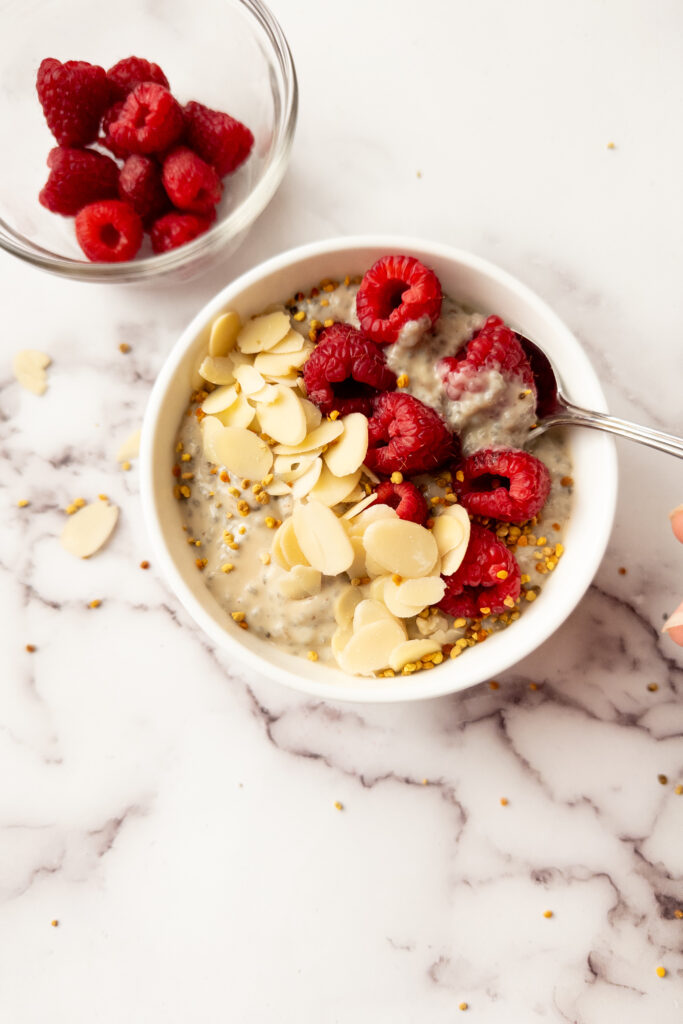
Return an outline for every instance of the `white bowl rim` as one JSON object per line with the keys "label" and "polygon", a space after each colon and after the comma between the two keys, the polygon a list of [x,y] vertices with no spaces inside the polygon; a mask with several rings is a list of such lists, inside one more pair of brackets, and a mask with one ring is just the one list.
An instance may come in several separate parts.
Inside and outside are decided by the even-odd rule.
{"label": "white bowl rim", "polygon": [[[378,234],[336,237],[296,247],[269,258],[226,285],[195,315],[171,350],[155,382],[145,411],[140,450],[140,489],[144,517],[156,561],[171,588],[188,613],[217,646],[230,653],[244,668],[248,667],[295,690],[322,699],[362,703],[389,703],[436,698],[466,689],[511,668],[547,640],[570,615],[590,585],[609,541],[617,501],[617,462],[614,441],[608,434],[591,432],[602,460],[601,493],[595,503],[595,520],[591,523],[590,557],[576,563],[571,593],[565,600],[550,602],[544,607],[543,624],[535,634],[518,630],[516,650],[512,659],[506,645],[489,655],[492,644],[477,646],[464,658],[457,660],[458,678],[443,665],[438,671],[382,680],[383,689],[368,688],[368,680],[340,684],[307,678],[271,662],[246,647],[211,618],[186,584],[183,575],[163,541],[157,498],[153,484],[153,457],[157,440],[155,427],[167,392],[184,356],[201,329],[237,296],[262,278],[308,259],[361,249],[413,253],[429,262],[429,257],[453,261],[510,290],[561,335],[573,356],[581,359],[591,402],[596,410],[608,411],[601,385],[580,343],[564,323],[536,293],[512,275],[487,260],[468,251],[414,237]],[[310,670],[332,671],[322,664],[313,665],[297,658]],[[475,667],[485,660],[486,671]],[[506,629],[500,635],[510,635]]]}

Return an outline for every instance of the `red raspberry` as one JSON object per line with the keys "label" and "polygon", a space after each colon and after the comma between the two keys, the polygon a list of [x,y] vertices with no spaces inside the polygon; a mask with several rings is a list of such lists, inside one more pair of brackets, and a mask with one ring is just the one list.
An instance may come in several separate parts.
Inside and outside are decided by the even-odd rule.
{"label": "red raspberry", "polygon": [[118,120],[123,105],[123,101],[119,101],[115,103],[104,112],[101,123],[101,133],[97,140],[100,145],[106,148],[116,157],[125,160],[129,154],[128,150],[118,145],[112,138],[110,132],[110,128],[113,123]]}
{"label": "red raspberry", "polygon": [[214,169],[189,148],[181,146],[173,150],[163,161],[162,179],[165,190],[175,206],[182,210],[204,215],[208,214],[220,200],[223,186]]}
{"label": "red raspberry", "polygon": [[385,504],[396,510],[399,518],[423,525],[428,517],[428,506],[422,493],[415,485],[409,482],[403,482],[398,485],[385,480],[374,489],[378,499],[374,504]]}
{"label": "red raspberry", "polygon": [[150,231],[152,248],[155,253],[162,253],[183,245],[207,231],[216,215],[203,217],[194,214],[172,211],[155,222]]}
{"label": "red raspberry", "polygon": [[370,469],[388,475],[395,471],[417,473],[437,468],[445,462],[459,455],[459,443],[446,424],[436,412],[409,394],[401,393],[383,393],[373,400],[373,411],[369,421],[369,446],[365,462]]}
{"label": "red raspberry", "polygon": [[200,157],[213,166],[221,178],[235,170],[249,157],[255,139],[249,128],[226,113],[213,110],[194,100],[184,106],[186,125],[186,137],[188,144]]}
{"label": "red raspberry", "polygon": [[527,358],[514,332],[498,316],[490,316],[479,331],[474,336],[455,356],[444,358],[438,366],[448,398],[458,402],[466,392],[480,390],[479,371],[483,369],[498,370],[505,378],[519,378],[521,388],[531,388],[535,397],[536,389],[533,374]]}
{"label": "red raspberry", "polygon": [[64,64],[53,58],[46,58],[41,62],[37,75],[36,85],[38,96],[49,128],[59,144],[65,146],[83,146],[94,141],[97,137],[100,119],[110,100],[110,88],[104,68],[81,61],[68,61]]}
{"label": "red raspberry", "polygon": [[[454,490],[469,513],[482,515],[508,522],[522,522],[538,514],[547,500],[551,484],[550,474],[544,463],[530,453],[520,449],[497,447],[478,451],[458,465],[452,474]],[[459,472],[464,479],[458,480]]]}
{"label": "red raspberry", "polygon": [[123,99],[138,85],[147,82],[153,82],[169,89],[169,82],[161,68],[156,64],[142,58],[132,56],[119,61],[111,68],[106,73],[110,84],[112,99]]}
{"label": "red raspberry", "polygon": [[170,208],[170,202],[162,184],[160,167],[153,159],[137,154],[133,154],[127,158],[118,175],[118,195],[134,208],[145,224],[157,219]]}
{"label": "red raspberry", "polygon": [[77,240],[88,259],[94,262],[121,262],[131,260],[139,250],[143,237],[143,225],[135,210],[127,203],[114,199],[93,203],[82,208],[76,217],[75,226]]}
{"label": "red raspberry", "polygon": [[157,83],[142,83],[134,88],[125,99],[116,120],[109,124],[109,135],[115,144],[127,152],[147,154],[163,152],[175,143],[183,132],[184,124],[182,109],[167,89]]}
{"label": "red raspberry", "polygon": [[308,398],[316,404],[325,415],[337,409],[343,416],[356,411],[370,417],[372,410],[372,399],[379,393],[395,388],[397,376],[387,367],[381,349],[349,324],[336,323],[321,332],[319,343],[304,365],[303,372]]}
{"label": "red raspberry", "polygon": [[[512,603],[519,598],[521,587],[520,567],[511,552],[490,530],[472,522],[469,544],[462,563],[454,574],[442,577],[446,584],[446,591],[438,607],[454,617],[477,618],[487,614],[501,614],[511,610]],[[499,577],[503,573],[507,575],[503,578]]]}
{"label": "red raspberry", "polygon": [[396,341],[403,327],[408,323],[425,320],[425,328],[432,326],[439,317],[442,300],[441,286],[436,274],[413,257],[395,255],[381,257],[364,275],[356,299],[356,310],[363,332],[377,343],[391,343]]}
{"label": "red raspberry", "polygon": [[50,172],[46,183],[39,194],[39,202],[52,212],[64,215],[74,215],[84,206],[95,201],[117,196],[118,166],[108,157],[95,151],[66,147],[55,147],[50,151],[47,162]]}

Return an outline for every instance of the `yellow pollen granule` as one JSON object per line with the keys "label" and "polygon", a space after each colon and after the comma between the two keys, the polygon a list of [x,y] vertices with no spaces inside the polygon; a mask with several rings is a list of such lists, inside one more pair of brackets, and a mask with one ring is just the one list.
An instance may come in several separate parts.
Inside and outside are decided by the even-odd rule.
{"label": "yellow pollen granule", "polygon": [[403,577],[400,575],[396,573],[392,575],[392,582],[394,582],[397,586],[400,585],[403,581]]}
{"label": "yellow pollen granule", "polygon": [[400,374],[397,379],[397,388],[404,388],[408,386],[409,382],[409,378],[407,374]]}
{"label": "yellow pollen granule", "polygon": [[501,570],[496,573],[497,578],[504,580],[508,577],[508,572],[505,570]]}
{"label": "yellow pollen granule", "polygon": [[468,1003],[464,1001],[460,1003],[458,1008],[462,1011],[466,1011],[468,1008]]}
{"label": "yellow pollen granule", "polygon": [[333,318],[329,318],[325,320],[324,319],[323,326],[327,328],[333,326],[334,322]]}
{"label": "yellow pollen granule", "polygon": [[339,418],[340,413],[338,412],[340,411],[335,409],[330,412],[329,416],[329,420],[334,421]]}
{"label": "yellow pollen granule", "polygon": [[30,504],[29,503],[28,499],[21,499],[17,501],[17,506],[20,508],[26,507]]}
{"label": "yellow pollen granule", "polygon": [[514,599],[509,595],[504,598],[503,603],[506,607],[510,608],[514,608],[515,604]]}
{"label": "yellow pollen granule", "polygon": [[674,793],[677,795],[683,795],[683,785],[681,784],[677,784],[674,788]]}
{"label": "yellow pollen granule", "polygon": [[305,318],[305,312],[300,310],[301,311],[299,311],[293,315],[293,319],[298,322],[302,322]]}
{"label": "yellow pollen granule", "polygon": [[545,910],[543,913],[544,918],[548,919],[553,917],[553,911],[549,910]]}
{"label": "yellow pollen granule", "polygon": [[264,565],[270,565],[271,557],[269,552],[262,552],[258,555],[261,561]]}
{"label": "yellow pollen granule", "polygon": [[192,457],[190,453],[185,453],[181,455],[181,461],[186,462],[187,462],[191,461],[191,457]]}
{"label": "yellow pollen granule", "polygon": [[182,496],[188,499],[191,495],[191,491],[188,485],[182,485],[179,490]]}
{"label": "yellow pollen granule", "polygon": [[246,616],[245,612],[241,611],[231,612],[231,618],[237,623],[245,622]]}
{"label": "yellow pollen granule", "polygon": [[456,618],[453,623],[453,628],[457,629],[464,628],[468,621],[464,618]]}
{"label": "yellow pollen granule", "polygon": [[501,796],[500,801],[501,806],[507,806],[509,802],[507,797],[502,797]]}
{"label": "yellow pollen granule", "polygon": [[457,470],[456,473],[456,480],[459,482],[464,482],[464,474],[462,470]]}
{"label": "yellow pollen granule", "polygon": [[522,574],[521,577],[520,582],[523,584],[528,584],[530,581],[530,576],[527,574]]}
{"label": "yellow pollen granule", "polygon": [[309,650],[307,654],[307,658],[311,661],[314,662],[318,660],[318,653],[314,650]]}
{"label": "yellow pollen granule", "polygon": [[403,482],[403,474],[399,471],[394,471],[391,475],[390,479],[393,484],[399,484]]}
{"label": "yellow pollen granule", "polygon": [[276,526],[276,522],[275,518],[271,516],[267,516],[264,521],[267,528],[272,529]]}
{"label": "yellow pollen granule", "polygon": [[95,599],[91,601],[90,600],[88,607],[94,609],[100,606],[101,604],[101,600],[99,599]]}
{"label": "yellow pollen granule", "polygon": [[537,596],[535,592],[531,590],[530,590],[525,593],[525,598],[528,602],[532,602],[536,599],[536,595]]}
{"label": "yellow pollen granule", "polygon": [[665,977],[667,973],[666,968],[662,966],[658,966],[656,969],[656,973],[658,977],[663,978]]}
{"label": "yellow pollen granule", "polygon": [[226,574],[234,570],[234,566],[232,563],[224,563],[221,567],[221,572]]}
{"label": "yellow pollen granule", "polygon": [[344,809],[344,805],[339,801],[335,801],[334,806],[338,811],[340,811]]}

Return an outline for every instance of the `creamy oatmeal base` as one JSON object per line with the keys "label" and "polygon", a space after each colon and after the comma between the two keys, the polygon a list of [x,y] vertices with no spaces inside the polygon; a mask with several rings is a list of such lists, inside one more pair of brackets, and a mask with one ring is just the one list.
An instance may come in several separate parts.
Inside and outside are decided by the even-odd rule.
{"label": "creamy oatmeal base", "polygon": [[[238,480],[210,463],[203,452],[202,429],[196,413],[199,403],[193,402],[178,433],[174,471],[176,494],[181,500],[182,527],[205,582],[227,616],[291,654],[334,664],[330,641],[337,628],[334,605],[349,585],[349,575],[323,576],[320,593],[295,599],[286,597],[285,571],[270,557],[276,526],[293,514],[292,496],[266,496],[258,480]],[[404,331],[395,344],[384,346],[388,364],[397,375],[406,375],[409,381],[403,390],[436,409],[461,436],[464,455],[494,444],[521,448],[534,418],[533,404],[495,370],[482,373],[482,390],[455,404],[446,397],[434,366],[444,355],[453,355],[483,324],[485,317],[444,296],[441,316],[432,329],[415,345],[417,331]],[[506,615],[473,620],[456,619],[433,607],[404,622],[410,638],[431,637],[441,645],[456,645],[455,652],[484,639],[490,632],[507,626],[533,601],[562,554],[562,534],[570,511],[572,490],[571,464],[564,436],[558,432],[543,436],[528,449],[546,464],[551,476],[551,494],[538,517],[523,525],[500,523],[496,532],[514,553],[523,575],[520,606]],[[285,310],[291,317],[291,326],[307,338],[327,321],[343,321],[358,326],[354,302],[358,285],[349,282],[318,290],[305,298],[300,292],[292,304],[268,308]],[[444,469],[412,479],[426,487],[425,496],[442,501],[451,490],[449,471]],[[372,597],[371,584],[355,582],[361,598]],[[373,481],[363,476],[367,491]]]}

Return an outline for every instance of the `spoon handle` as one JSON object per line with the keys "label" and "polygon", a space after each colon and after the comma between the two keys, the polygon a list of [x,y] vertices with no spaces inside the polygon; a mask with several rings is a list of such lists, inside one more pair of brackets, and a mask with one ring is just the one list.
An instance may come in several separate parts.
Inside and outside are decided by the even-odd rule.
{"label": "spoon handle", "polygon": [[683,459],[683,438],[645,427],[604,413],[583,409],[563,398],[563,408],[545,418],[540,425],[544,429],[554,425],[584,426],[605,431],[648,446]]}

